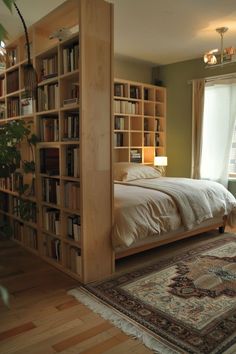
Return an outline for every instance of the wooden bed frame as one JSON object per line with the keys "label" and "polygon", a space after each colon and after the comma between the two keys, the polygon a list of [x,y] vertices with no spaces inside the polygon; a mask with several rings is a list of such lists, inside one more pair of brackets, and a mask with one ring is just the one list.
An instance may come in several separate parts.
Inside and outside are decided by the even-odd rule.
{"label": "wooden bed frame", "polygon": [[179,233],[173,235],[173,237],[170,237],[166,239],[159,240],[145,244],[135,247],[125,249],[120,251],[116,253],[114,251],[114,256],[116,260],[134,254],[154,248],[160,246],[177,241],[183,239],[190,237],[195,236],[208,231],[211,231],[218,228],[220,233],[224,233],[225,228],[227,220],[227,216],[224,216],[222,220],[223,221],[216,222],[210,225],[191,230],[179,232]]}

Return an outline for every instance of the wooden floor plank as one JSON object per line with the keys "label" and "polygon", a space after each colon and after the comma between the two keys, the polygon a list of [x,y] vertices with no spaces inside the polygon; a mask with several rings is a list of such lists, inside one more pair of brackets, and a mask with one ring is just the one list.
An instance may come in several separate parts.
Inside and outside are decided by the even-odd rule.
{"label": "wooden floor plank", "polygon": [[[107,330],[87,339],[72,347],[68,348],[60,353],[61,354],[73,354],[84,353],[84,352],[92,350],[92,353],[94,350],[94,352],[100,348],[102,348],[103,343],[109,340],[114,339],[114,344],[112,341],[109,345],[105,344],[107,348],[113,347],[115,345],[120,343],[122,341],[118,338],[121,333],[119,329],[114,327],[112,327],[108,330]],[[125,338],[128,338],[125,336],[124,334]]]}
{"label": "wooden floor plank", "polygon": [[7,339],[18,335],[29,331],[37,327],[35,325],[33,322],[29,322],[5,331],[4,332],[0,332],[0,341],[6,340]]}
{"label": "wooden floor plank", "polygon": [[54,328],[51,327],[51,325],[42,327],[41,326],[31,330],[31,335],[29,336],[22,334],[18,336],[14,340],[7,340],[1,343],[0,350],[5,354],[11,354],[17,352],[15,351],[23,350],[30,346],[37,345],[43,341],[52,337],[56,335],[59,335],[65,331],[69,331],[74,328],[78,329],[77,328],[81,323],[81,319],[76,319],[69,322],[66,322],[63,324]]}
{"label": "wooden floor plank", "polygon": [[53,348],[57,351],[55,352],[61,352],[66,349],[78,344],[79,343],[88,339],[111,328],[112,326],[109,322],[105,321],[105,322],[97,326],[93,327],[86,331],[84,331],[80,333],[77,335],[71,337],[54,345],[53,344]]}
{"label": "wooden floor plank", "polygon": [[[10,311],[0,302],[0,354],[54,354],[59,352],[63,354],[97,354],[101,353],[108,354],[152,354],[151,350],[147,349],[142,343],[126,335],[99,316],[77,301],[72,296],[67,294],[68,290],[79,286],[78,282],[50,266],[11,241],[2,241],[0,245],[0,283],[8,288],[10,292]],[[168,254],[174,250],[183,249],[189,241],[185,241],[174,246],[172,245],[160,250],[150,252],[149,254],[132,257],[128,260],[121,261],[118,269],[127,271],[144,262],[149,261],[153,252],[153,260],[160,254]],[[230,233],[236,230],[227,229]]]}

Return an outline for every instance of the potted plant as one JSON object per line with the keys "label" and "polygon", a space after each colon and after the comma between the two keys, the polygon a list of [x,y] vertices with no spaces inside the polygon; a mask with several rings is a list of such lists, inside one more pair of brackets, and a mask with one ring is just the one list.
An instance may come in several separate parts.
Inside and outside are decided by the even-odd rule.
{"label": "potted plant", "polygon": [[[24,174],[29,173],[35,173],[35,166],[33,146],[37,143],[37,138],[33,133],[32,136],[29,127],[21,120],[8,122],[0,126],[0,178],[8,178],[17,172],[18,175],[22,175],[22,181],[24,181]],[[27,28],[23,17],[19,9],[13,0],[2,0],[11,12],[14,5],[23,25],[25,34],[27,51],[27,63],[24,69],[25,91],[29,97],[35,97],[37,85],[37,76],[30,59],[30,48]],[[25,220],[30,219],[32,210],[30,202],[21,197],[27,193],[32,194],[32,184],[24,183],[18,184],[19,203],[17,207],[19,210],[19,214],[22,219]],[[33,161],[22,160],[21,152],[19,148],[21,142],[26,142],[29,146],[32,152]],[[11,232],[10,224],[0,221],[1,234],[9,235]],[[9,295],[6,289],[0,285],[0,297],[8,307],[8,299]],[[2,24],[0,22],[0,42],[7,38],[7,32]],[[6,57],[4,50],[0,47],[0,64]]]}

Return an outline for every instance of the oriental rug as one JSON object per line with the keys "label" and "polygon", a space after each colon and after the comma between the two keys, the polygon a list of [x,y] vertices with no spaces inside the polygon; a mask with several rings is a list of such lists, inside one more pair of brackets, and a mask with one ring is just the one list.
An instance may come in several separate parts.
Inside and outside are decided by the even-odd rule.
{"label": "oriental rug", "polygon": [[169,354],[183,353],[204,354],[236,353],[236,238],[226,234],[223,238],[208,242],[184,252],[180,252],[174,256],[159,260],[152,264],[98,283],[75,289],[70,292],[81,301],[125,331],[139,338],[156,353]]}

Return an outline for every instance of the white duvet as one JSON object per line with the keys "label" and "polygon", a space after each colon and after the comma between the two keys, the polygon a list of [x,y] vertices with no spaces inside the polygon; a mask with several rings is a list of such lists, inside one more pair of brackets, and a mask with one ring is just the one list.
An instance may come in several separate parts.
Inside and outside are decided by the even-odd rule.
{"label": "white duvet", "polygon": [[169,232],[177,229],[181,226],[188,230],[198,225],[202,222],[220,216],[228,215],[228,223],[232,226],[236,226],[236,200],[230,192],[220,184],[216,182],[201,180],[196,180],[185,178],[178,178],[162,177],[153,179],[143,179],[122,183],[124,182],[115,183],[115,219],[112,238],[113,246],[116,247],[124,246],[128,247],[138,240],[159,234],[162,232]]}

